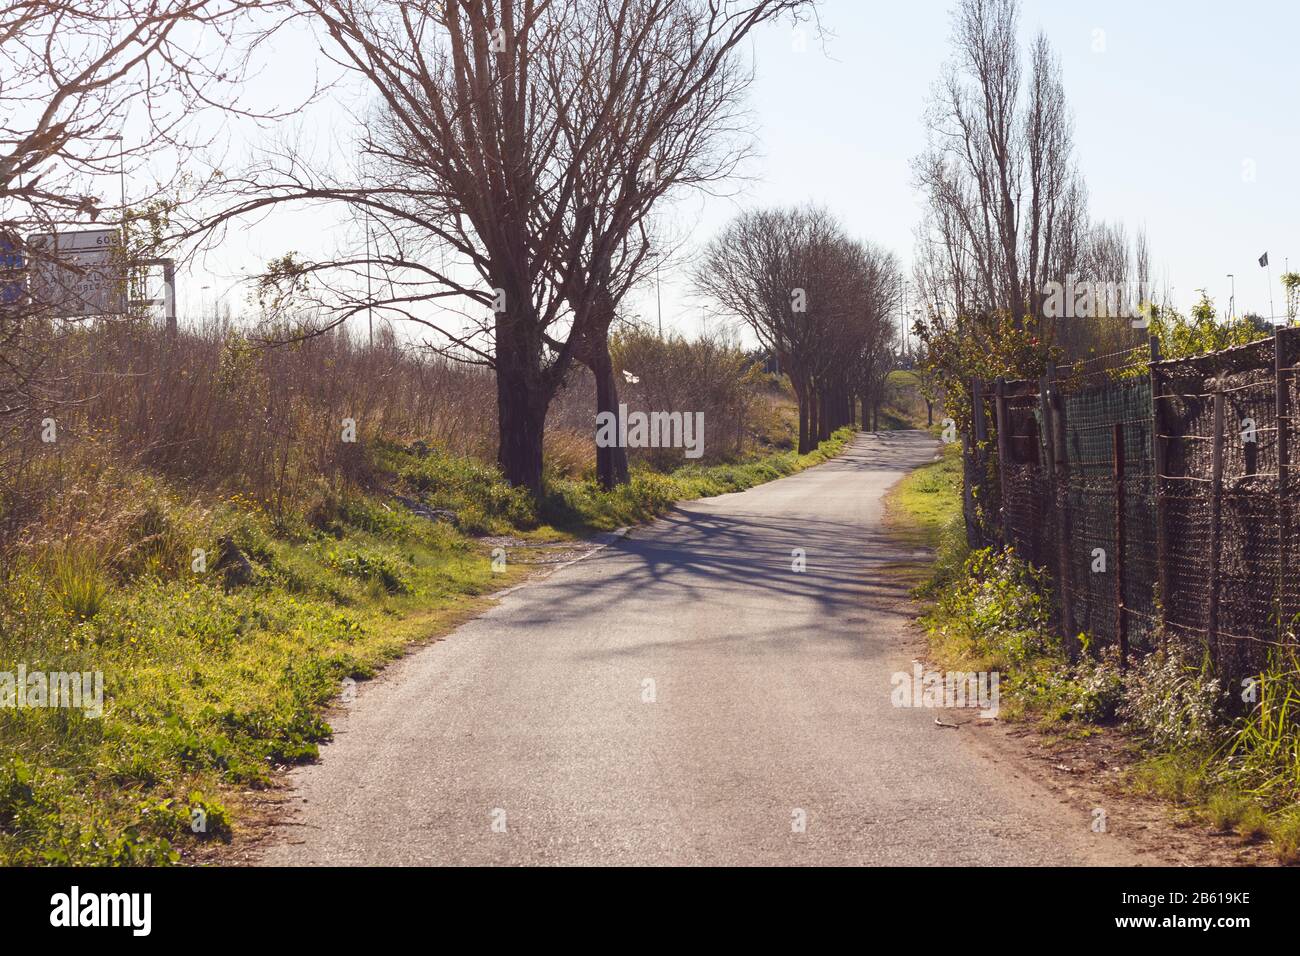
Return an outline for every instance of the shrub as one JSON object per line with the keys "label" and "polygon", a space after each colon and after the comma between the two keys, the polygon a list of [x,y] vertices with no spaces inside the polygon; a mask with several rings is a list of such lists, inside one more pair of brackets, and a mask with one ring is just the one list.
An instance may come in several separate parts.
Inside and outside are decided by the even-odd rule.
{"label": "shrub", "polygon": [[1086,655],[1073,665],[1067,664],[1062,656],[1045,659],[1042,665],[1011,675],[1012,694],[1043,717],[1048,722],[1068,722],[1082,724],[1105,724],[1114,720],[1123,698],[1123,682],[1118,663],[1118,653],[1111,649],[1098,660]]}
{"label": "shrub", "polygon": [[1018,559],[1010,549],[985,548],[972,553],[964,563],[962,579],[940,592],[935,608],[926,619],[931,636],[961,663],[975,661],[985,665],[983,669],[1007,668],[1046,654],[1059,655],[1060,649],[1050,630],[1051,600],[1044,574]]}
{"label": "shrub", "polygon": [[1161,649],[1136,660],[1129,673],[1120,715],[1161,749],[1199,749],[1210,745],[1217,739],[1221,716],[1219,680],[1209,676],[1208,664],[1193,668],[1177,652]]}

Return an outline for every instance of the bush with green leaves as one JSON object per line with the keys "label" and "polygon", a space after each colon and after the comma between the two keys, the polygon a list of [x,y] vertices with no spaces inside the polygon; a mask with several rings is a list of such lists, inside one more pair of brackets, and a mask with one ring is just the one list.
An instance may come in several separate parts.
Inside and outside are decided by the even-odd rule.
{"label": "bush with green leaves", "polygon": [[972,552],[965,562],[962,577],[939,591],[936,605],[927,618],[931,636],[962,660],[953,663],[977,663],[985,670],[1006,669],[1043,655],[1060,652],[1051,629],[1051,597],[1045,574],[1017,558],[1011,549],[986,548]]}
{"label": "bush with green leaves", "polygon": [[1191,357],[1246,344],[1271,335],[1271,330],[1244,317],[1219,317],[1212,299],[1203,292],[1187,317],[1168,306],[1153,309],[1150,316],[1149,332],[1159,340],[1162,358],[1167,359]]}
{"label": "bush with green leaves", "polygon": [[1221,688],[1219,680],[1211,676],[1208,660],[1195,667],[1174,649],[1162,648],[1134,661],[1127,676],[1124,701],[1119,713],[1133,727],[1140,731],[1157,746],[1166,749],[1193,749],[1211,745],[1218,738],[1222,721]]}

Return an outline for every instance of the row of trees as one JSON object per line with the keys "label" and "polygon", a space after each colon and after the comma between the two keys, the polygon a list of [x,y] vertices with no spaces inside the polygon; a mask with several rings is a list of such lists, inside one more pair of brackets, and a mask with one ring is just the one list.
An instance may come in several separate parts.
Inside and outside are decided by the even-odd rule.
{"label": "row of trees", "polygon": [[[159,184],[153,197],[132,194],[133,208],[163,209],[157,221],[200,250],[228,240],[252,218],[280,207],[330,203],[364,228],[365,243],[323,260],[281,256],[260,276],[260,299],[296,311],[315,305],[320,319],[294,334],[317,336],[363,312],[421,327],[444,354],[492,369],[497,387],[498,462],[510,482],[540,494],[545,417],[575,362],[589,367],[597,383],[597,412],[618,410],[619,377],[608,343],[623,297],[666,256],[659,211],[683,191],[707,189],[731,177],[752,148],[744,97],[752,75],[743,42],[755,28],[782,17],[797,21],[812,12],[812,0],[91,0],[71,6],[54,0],[11,0],[0,20],[0,37],[13,81],[4,86],[6,153],[0,154],[0,237],[21,252],[24,235],[128,218],[126,202],[115,216],[106,186],[163,150],[188,181]],[[889,321],[900,286],[897,262],[880,248],[851,240],[826,210],[806,208],[743,215],[709,246],[698,286],[749,326],[790,377],[799,401],[801,451],[855,419],[855,402],[877,407],[893,359]],[[253,51],[282,30],[310,29],[325,55],[366,92],[362,110],[341,113],[351,122],[356,163],[285,144],[263,150],[241,168],[200,168],[203,112],[271,119],[240,102]],[[38,355],[21,360],[22,329],[49,319],[47,304],[28,301],[3,308],[3,412],[42,406]],[[626,451],[614,446],[597,450],[598,479],[607,487],[628,480]],[[135,103],[147,124],[127,142],[122,127]],[[182,195],[189,201],[162,206],[150,198]]]}
{"label": "row of trees", "polygon": [[799,405],[799,450],[805,453],[837,428],[855,422],[855,402],[862,402],[864,419],[880,407],[886,377],[894,365],[894,331],[890,318],[897,310],[902,280],[896,257],[876,245],[851,239],[833,215],[823,208],[808,206],[800,208],[758,210],[741,214],[710,243],[696,272],[696,285],[727,312],[743,319],[791,380]]}

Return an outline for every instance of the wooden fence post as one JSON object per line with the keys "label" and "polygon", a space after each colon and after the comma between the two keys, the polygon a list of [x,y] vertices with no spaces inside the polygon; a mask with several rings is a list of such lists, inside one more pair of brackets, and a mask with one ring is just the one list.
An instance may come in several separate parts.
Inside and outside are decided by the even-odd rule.
{"label": "wooden fence post", "polygon": [[1152,335],[1149,339],[1151,359],[1149,369],[1149,376],[1152,399],[1151,440],[1156,547],[1157,581],[1159,608],[1159,620],[1163,640],[1168,639],[1168,607],[1170,599],[1167,512],[1167,503],[1164,488],[1167,461],[1161,377],[1155,365],[1162,360],[1158,337]]}
{"label": "wooden fence post", "polygon": [[1115,535],[1115,550],[1113,566],[1115,578],[1116,633],[1122,671],[1127,668],[1128,644],[1124,581],[1125,567],[1126,509],[1124,428],[1122,423],[1114,423],[1112,440],[1114,507]]}
{"label": "wooden fence post", "polygon": [[1220,664],[1219,643],[1219,599],[1221,568],[1221,509],[1224,437],[1224,399],[1222,373],[1215,380],[1213,399],[1213,428],[1210,515],[1210,553],[1208,609],[1208,637],[1213,662],[1217,670]]}
{"label": "wooden fence post", "polygon": [[999,521],[1003,547],[1011,545],[1006,497],[1007,483],[1007,465],[1010,459],[1009,448],[1008,421],[1006,398],[1006,383],[1004,377],[1000,376],[995,381],[995,421],[997,433],[998,477],[999,499]]}
{"label": "wooden fence post", "polygon": [[1285,600],[1285,583],[1291,571],[1289,567],[1290,559],[1291,509],[1289,500],[1290,472],[1289,450],[1290,424],[1289,393],[1291,377],[1290,369],[1293,350],[1288,347],[1292,336],[1292,330],[1279,328],[1275,333],[1275,398],[1277,437],[1278,479],[1277,488],[1278,530],[1278,593],[1277,610],[1279,643],[1285,639],[1288,609]]}

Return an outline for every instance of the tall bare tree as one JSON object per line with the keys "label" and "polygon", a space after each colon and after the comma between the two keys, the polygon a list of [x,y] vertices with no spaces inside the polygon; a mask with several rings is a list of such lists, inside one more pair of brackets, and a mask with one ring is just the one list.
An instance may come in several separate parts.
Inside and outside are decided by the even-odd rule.
{"label": "tall bare tree", "polygon": [[1083,193],[1073,160],[1072,126],[1062,86],[1059,63],[1041,34],[1031,46],[1027,81],[1024,75],[1018,34],[1019,0],[960,0],[953,18],[953,58],[935,89],[926,118],[929,148],[914,161],[914,173],[929,208],[922,227],[918,281],[931,315],[956,315],[995,310],[1008,311],[1018,329],[1027,314],[1038,314],[1048,280],[1062,280],[1073,267],[1077,234],[1082,225]]}
{"label": "tall bare tree", "polygon": [[[660,200],[684,189],[709,189],[730,177],[749,151],[750,136],[742,99],[752,77],[742,57],[741,41],[755,28],[786,13],[793,18],[812,5],[804,0],[765,0],[747,3],[706,3],[695,0],[600,0],[582,6],[584,41],[555,72],[554,91],[575,90],[564,119],[564,144],[577,172],[576,218],[556,262],[557,281],[567,283],[579,358],[597,377],[597,413],[617,411],[619,384],[609,356],[608,335],[622,297],[646,272],[662,263],[663,250],[654,246],[649,216]],[[625,449],[597,448],[597,477],[606,488],[628,479]],[[594,146],[584,149],[586,133],[594,128],[602,131]],[[566,272],[570,262],[578,264],[576,274]],[[600,122],[601,114],[611,115],[613,122]]]}

